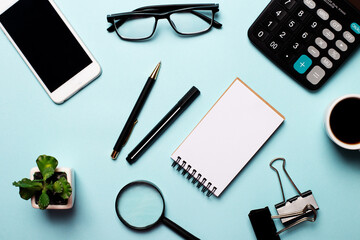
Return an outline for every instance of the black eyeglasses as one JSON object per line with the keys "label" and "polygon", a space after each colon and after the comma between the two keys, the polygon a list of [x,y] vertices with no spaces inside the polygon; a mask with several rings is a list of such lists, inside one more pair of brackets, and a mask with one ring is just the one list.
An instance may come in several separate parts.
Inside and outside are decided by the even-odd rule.
{"label": "black eyeglasses", "polygon": [[132,41],[143,40],[151,38],[154,34],[156,29],[157,23],[159,19],[167,19],[171,26],[178,34],[187,36],[200,34],[208,32],[213,27],[220,29],[223,25],[215,20],[214,21],[215,13],[219,11],[219,4],[180,4],[176,5],[164,5],[148,6],[136,9],[131,12],[129,12],[107,15],[107,21],[112,24],[107,30],[108,32],[112,32],[116,31],[117,35],[122,39]]}

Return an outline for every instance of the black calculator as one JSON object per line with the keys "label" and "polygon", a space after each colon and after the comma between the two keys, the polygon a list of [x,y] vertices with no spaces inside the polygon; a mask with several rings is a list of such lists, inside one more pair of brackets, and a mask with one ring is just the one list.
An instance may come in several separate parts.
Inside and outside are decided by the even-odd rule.
{"label": "black calculator", "polygon": [[251,41],[256,47],[279,67],[306,88],[313,90],[319,89],[339,68],[357,48],[360,44],[360,0],[272,0],[250,28],[248,34]]}

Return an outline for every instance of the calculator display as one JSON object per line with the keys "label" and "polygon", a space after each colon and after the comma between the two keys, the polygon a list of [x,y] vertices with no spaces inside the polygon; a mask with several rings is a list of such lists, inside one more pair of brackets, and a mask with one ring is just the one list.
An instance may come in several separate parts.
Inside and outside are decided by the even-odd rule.
{"label": "calculator display", "polygon": [[360,11],[360,1],[358,0],[348,0],[348,1]]}
{"label": "calculator display", "polygon": [[342,65],[360,45],[360,11],[355,10],[360,8],[360,0],[272,0],[250,28],[248,34],[251,41],[259,50],[275,64],[303,86],[309,89],[314,90],[319,89]]}

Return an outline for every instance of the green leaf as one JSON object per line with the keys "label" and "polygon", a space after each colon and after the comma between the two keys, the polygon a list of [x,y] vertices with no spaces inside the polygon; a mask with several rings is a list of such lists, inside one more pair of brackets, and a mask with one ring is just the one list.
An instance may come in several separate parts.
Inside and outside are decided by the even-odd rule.
{"label": "green leaf", "polygon": [[19,193],[20,197],[26,200],[30,199],[35,193],[35,192],[40,191],[43,189],[43,186],[41,182],[33,181],[27,178],[25,178],[20,181],[16,182],[13,182],[13,185],[20,188],[19,191]]}
{"label": "green leaf", "polygon": [[53,186],[53,184],[51,183],[49,184],[48,184],[45,186],[46,190],[53,191],[54,191]]}
{"label": "green leaf", "polygon": [[38,204],[40,209],[44,210],[45,209],[47,208],[50,202],[49,196],[45,193],[47,192],[43,192],[40,196]]}
{"label": "green leaf", "polygon": [[60,181],[56,181],[53,185],[53,191],[57,193],[62,193],[63,189],[63,183]]}
{"label": "green leaf", "polygon": [[62,177],[56,182],[61,182],[62,184],[63,190],[60,195],[63,199],[68,199],[70,197],[72,193],[72,189],[70,184],[69,183],[65,178],[66,177]]}
{"label": "green leaf", "polygon": [[17,187],[24,188],[26,188],[31,189],[35,191],[39,191],[42,190],[43,186],[41,182],[33,181],[27,178],[23,178],[22,180],[17,182],[13,182],[13,185]]}
{"label": "green leaf", "polygon": [[22,199],[26,200],[30,199],[33,195],[34,197],[34,195],[36,191],[33,190],[28,188],[21,188],[20,186],[19,193]]}
{"label": "green leaf", "polygon": [[53,175],[56,167],[57,167],[58,163],[58,162],[54,157],[45,155],[40,155],[36,161],[38,167],[44,179],[45,180],[46,180]]}

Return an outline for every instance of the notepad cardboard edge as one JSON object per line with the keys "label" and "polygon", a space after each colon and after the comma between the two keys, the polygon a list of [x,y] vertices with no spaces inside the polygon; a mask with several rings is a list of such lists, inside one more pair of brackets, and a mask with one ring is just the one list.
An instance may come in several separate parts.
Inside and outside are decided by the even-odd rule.
{"label": "notepad cardboard edge", "polygon": [[177,151],[183,144],[192,134],[198,126],[206,117],[209,113],[234,84],[238,81],[251,91],[253,93],[262,101],[267,105],[277,114],[283,119],[279,125],[260,147],[251,157],[249,160],[242,169],[239,170],[239,171],[224,189],[220,192],[217,192],[213,194],[217,197],[219,197],[232,182],[247,165],[250,161],[271,137],[277,130],[282,124],[285,120],[285,117],[262,97],[239,78],[237,77],[223,93],[217,100],[213,105],[202,118],[198,123],[187,136],[181,143],[174,151],[171,155],[170,158],[174,161],[178,160],[177,159],[174,155]]}

